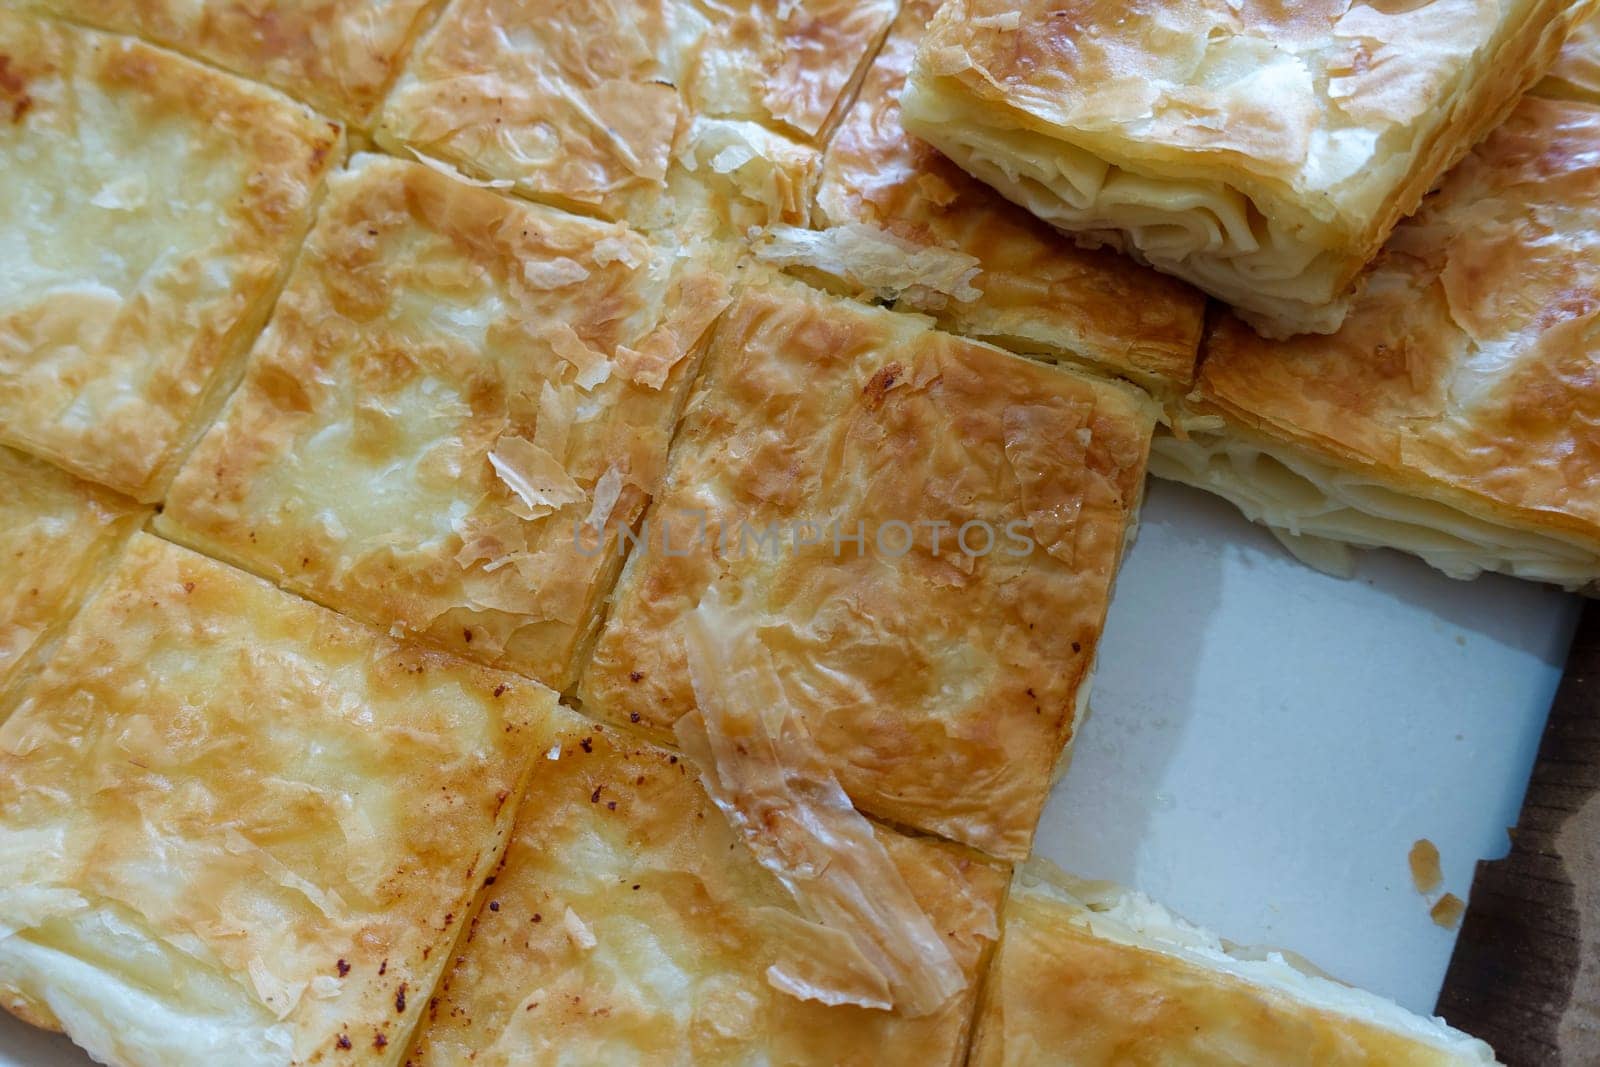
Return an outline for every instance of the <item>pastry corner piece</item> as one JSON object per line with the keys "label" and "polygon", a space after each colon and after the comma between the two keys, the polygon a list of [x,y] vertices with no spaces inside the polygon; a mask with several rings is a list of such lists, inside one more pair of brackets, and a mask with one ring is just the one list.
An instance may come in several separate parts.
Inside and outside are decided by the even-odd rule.
{"label": "pastry corner piece", "polygon": [[1405,5],[1329,0],[1289,4],[1195,0],[1182,2],[1083,0],[1066,3],[953,0],[939,12],[923,43],[903,102],[907,128],[1041,218],[1093,240],[1104,240],[1227,301],[1267,336],[1333,332],[1343,319],[1356,278],[1396,224],[1549,67],[1574,21],[1594,8],[1587,0],[1435,0]]}
{"label": "pastry corner piece", "polygon": [[1109,250],[1088,250],[962,171],[931,146],[905,132],[898,101],[922,36],[939,6],[937,0],[906,2],[826,151],[811,229],[775,226],[755,243],[756,256],[834,288],[933,316],[942,328],[1048,358],[1084,364],[1134,381],[1164,396],[1186,391],[1194,376],[1205,303],[1201,293]]}
{"label": "pastry corner piece", "polygon": [[0,441],[145,502],[159,500],[182,454],[220,406],[310,221],[324,176],[342,153],[342,131],[282,95],[148,45],[5,9],[0,14],[0,225],[8,243],[0,264]]}
{"label": "pastry corner piece", "polygon": [[786,694],[856,806],[869,814],[1012,858],[1025,855],[1055,767],[1083,707],[1116,571],[1135,522],[1156,404],[1130,385],[1094,379],[932,330],[923,322],[775,278],[749,285],[719,325],[675,443],[668,474],[624,569],[605,628],[578,688],[585,712],[666,735],[697,705],[678,628],[713,593],[767,645]]}
{"label": "pastry corner piece", "polygon": [[668,444],[712,321],[727,303],[726,257],[696,242],[663,249],[630,229],[519,202],[415,162],[362,154],[333,179],[319,219],[250,361],[244,381],[177,477],[157,527],[162,533],[376,625],[565,687],[598,625],[599,607],[621,564],[618,533],[635,525],[665,468]]}
{"label": "pastry corner piece", "polygon": [[374,134],[391,151],[413,150],[453,163],[479,178],[507,182],[532,199],[653,229],[713,227],[735,237],[750,225],[804,221],[822,141],[895,13],[895,0],[760,0],[734,8],[696,0],[457,0],[422,40],[385,104]]}
{"label": "pastry corner piece", "polygon": [[0,446],[0,719],[4,718],[13,692],[74,614],[84,596],[102,574],[109,559],[149,512],[125,498],[76,478],[40,461]]}
{"label": "pastry corner piece", "polygon": [[137,36],[282,90],[338,120],[364,128],[378,105],[410,43],[442,0],[390,0],[375,4],[353,4],[338,0],[207,0],[202,4],[179,0],[20,0],[21,4],[77,22]]}
{"label": "pastry corner piece", "polygon": [[[710,1066],[754,1063],[956,1065],[963,1062],[979,980],[997,934],[996,916],[1008,877],[1005,867],[948,844],[869,827],[871,845],[936,933],[937,948],[955,964],[959,988],[942,1005],[915,1014],[897,1007],[866,1007],[828,992],[856,987],[858,958],[837,928],[818,924],[755,853],[701,786],[702,768],[670,750],[563,711],[539,758],[505,856],[469,931],[429,1008],[408,1061],[421,1067],[472,1064],[691,1062]],[[834,852],[837,866],[854,866],[857,857]]]}
{"label": "pastry corner piece", "polygon": [[1365,282],[1363,294],[1339,334],[1269,343],[1226,315],[1216,323],[1206,345],[1201,376],[1176,433],[1156,442],[1153,472],[1220,493],[1310,561],[1336,571],[1350,566],[1343,544],[1410,551],[1451,576],[1469,578],[1490,570],[1593,592],[1600,578],[1600,419],[1600,177],[1600,106],[1530,97],[1457,167],[1417,215],[1399,227]]}
{"label": "pastry corner piece", "polygon": [[1490,1067],[1497,1062],[1489,1046],[1436,1020],[1414,1015],[1390,1001],[1301,969],[1280,954],[1238,950],[1142,896],[1107,884],[1080,881],[1035,860],[1017,874],[1004,908],[1001,940],[985,984],[970,1063],[975,1067],[1060,1064],[1064,1067],[1114,1067],[1137,1047],[1140,1062],[1278,1067],[1313,1063],[1321,1067]]}
{"label": "pastry corner piece", "polygon": [[245,574],[146,534],[139,534],[0,730],[0,1006],[39,1026],[62,1030],[99,1060],[131,1067],[179,1067],[192,1064],[396,1063],[506,841],[535,745],[555,707],[555,694],[532,682],[441,654],[404,646]]}

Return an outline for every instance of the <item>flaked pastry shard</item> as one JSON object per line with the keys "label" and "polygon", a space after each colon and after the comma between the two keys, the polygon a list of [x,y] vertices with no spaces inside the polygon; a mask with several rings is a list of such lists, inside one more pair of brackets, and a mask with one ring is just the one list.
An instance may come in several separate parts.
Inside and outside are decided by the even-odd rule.
{"label": "flaked pastry shard", "polygon": [[1080,882],[1037,860],[1018,872],[1004,908],[1001,941],[985,984],[970,1063],[975,1067],[1117,1067],[1131,1062],[1200,1067],[1226,1063],[1238,1067],[1486,1067],[1497,1062],[1488,1046],[1435,1020],[1416,1016],[1387,1000],[1304,970],[1278,953],[1240,950],[1175,916],[1146,897],[1102,883]]}
{"label": "flaked pastry shard", "polygon": [[1593,589],[1600,575],[1600,254],[1600,106],[1531,97],[1462,163],[1416,216],[1399,227],[1366,281],[1364,291],[1340,333],[1271,343],[1228,316],[1217,322],[1206,344],[1201,376],[1177,435],[1159,440],[1151,464],[1156,473],[1218,492],[1282,534],[1291,548],[1333,570],[1349,566],[1337,542],[1408,550],[1455,577],[1498,571],[1578,589]]}
{"label": "flaked pastry shard", "polygon": [[311,219],[324,174],[339,160],[340,131],[289,98],[147,45],[6,10],[0,14],[0,232],[0,441],[146,502],[159,500],[179,460],[224,399]]}
{"label": "flaked pastry shard", "polygon": [[0,447],[0,720],[9,705],[7,696],[72,617],[85,593],[97,581],[114,552],[148,512],[124,498],[75,478],[40,461]]}
{"label": "flaked pastry shard", "polygon": [[758,257],[854,294],[894,301],[899,308],[933,315],[943,329],[1054,359],[1084,363],[1166,394],[1185,391],[1193,379],[1205,307],[1201,293],[1108,250],[1087,250],[962,171],[931,146],[907,133],[901,122],[899,98],[921,37],[939,5],[937,0],[909,0],[865,78],[856,99],[827,146],[811,229],[777,225],[755,244]]}
{"label": "flaked pastry shard", "polygon": [[[503,864],[484,891],[485,900],[427,1012],[411,1061],[422,1067],[473,1065],[689,1063],[717,1067],[757,1063],[952,1067],[963,1062],[977,990],[996,935],[996,914],[1006,882],[1005,868],[945,843],[873,828],[874,844],[909,892],[915,912],[936,931],[937,950],[953,962],[960,987],[946,1002],[926,1013],[859,1005],[862,975],[848,938],[810,918],[774,872],[763,866],[699,784],[706,768],[619,730],[562,713],[546,737]],[[848,863],[854,842],[811,856]]]}
{"label": "flaked pastry shard", "polygon": [[662,249],[627,228],[523,204],[414,163],[364,154],[338,176],[239,389],[176,480],[157,527],[164,533],[367,621],[565,687],[598,624],[599,605],[621,565],[617,532],[637,522],[665,467],[669,437],[698,364],[703,336],[728,299],[720,262],[700,242]]}
{"label": "flaked pastry shard", "polygon": [[1221,298],[1269,337],[1337,330],[1358,275],[1392,230],[1466,151],[1504,118],[1521,93],[1543,76],[1575,20],[1595,9],[1591,0],[1429,0],[1401,5],[1362,0],[1068,0],[952,0],[942,8],[924,41],[902,103],[907,128],[940,148],[961,166],[1048,222],[1116,246]]}
{"label": "flaked pastry shard", "polygon": [[689,225],[741,234],[747,226],[804,221],[823,139],[894,14],[894,0],[758,0],[735,7],[703,0],[461,0],[450,5],[419,45],[387,101],[375,131],[379,142],[398,152],[407,147],[450,162],[480,178],[505,181],[529,197],[654,229]]}
{"label": "flaked pastry shard", "polygon": [[75,0],[19,0],[23,3],[74,21],[137,36],[274,87],[308,103],[334,119],[364,127],[380,101],[415,35],[420,32],[440,0],[385,0],[381,3],[352,3],[344,0]]}
{"label": "flaked pastry shard", "polygon": [[667,479],[620,579],[609,619],[578,689],[585,711],[666,735],[697,705],[678,627],[715,585],[725,593],[728,613],[755,629],[769,650],[784,692],[857,808],[1009,857],[1025,856],[1053,773],[1082,709],[1114,577],[1140,501],[1155,404],[1132,387],[1084,376],[931,330],[918,319],[868,307],[779,278],[750,285],[719,325],[675,442]]}
{"label": "flaked pastry shard", "polygon": [[0,730],[0,1006],[37,1025],[62,1029],[100,1061],[135,1067],[363,1063],[396,1064],[508,839],[517,801],[555,707],[555,694],[536,683],[447,655],[406,646],[246,574],[140,533]]}

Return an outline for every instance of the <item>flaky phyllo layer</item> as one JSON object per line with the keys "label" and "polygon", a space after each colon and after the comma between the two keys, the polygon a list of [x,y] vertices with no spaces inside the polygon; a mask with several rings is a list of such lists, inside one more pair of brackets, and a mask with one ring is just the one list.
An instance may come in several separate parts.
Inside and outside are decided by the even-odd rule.
{"label": "flaky phyllo layer", "polygon": [[1092,242],[1117,246],[1224,299],[1267,336],[1334,332],[1347,312],[1353,282],[1397,221],[1412,211],[1435,180],[1490,128],[1550,64],[1574,16],[1591,5],[1480,0],[1413,5],[1403,11],[1333,0],[1282,7],[1245,3],[1092,3],[1054,14],[1033,3],[1021,12],[996,0],[958,0],[942,10],[923,46],[902,103],[908,129],[1035,214]]}
{"label": "flaky phyllo layer", "polygon": [[1218,421],[1191,428],[1184,438],[1164,433],[1153,444],[1149,470],[1157,476],[1213,492],[1237,506],[1249,519],[1267,526],[1303,563],[1345,577],[1354,568],[1350,548],[1394,548],[1414,554],[1452,578],[1472,579],[1487,571],[1556,584],[1573,591],[1592,590],[1600,567],[1600,554],[1594,547],[1536,531],[1516,528],[1452,502],[1418,497],[1372,473],[1336,466],[1307,451],[1240,432]]}
{"label": "flaky phyllo layer", "polygon": [[1207,340],[1202,371],[1176,436],[1157,444],[1152,470],[1218,492],[1307,551],[1306,537],[1405,549],[1458,578],[1490,570],[1591,590],[1600,572],[1600,383],[1594,359],[1600,341],[1600,107],[1531,97],[1454,171],[1439,192],[1394,234],[1344,327],[1336,335],[1268,343],[1230,317],[1219,318]]}
{"label": "flaky phyllo layer", "polygon": [[1312,1063],[1332,1067],[1374,1064],[1462,1067],[1495,1063],[1489,1046],[1436,1020],[1413,1015],[1389,1001],[1336,982],[1278,951],[1242,948],[1184,920],[1143,895],[1113,885],[1078,880],[1036,859],[1018,870],[1006,904],[1001,944],[986,983],[970,1063],[983,1067],[1037,1063],[1041,1049],[1051,1050],[1051,1062],[1097,1067],[1127,1063],[1127,1049],[1138,1047],[1146,1063],[1229,1063],[1241,1067],[1275,1067],[1287,1063]]}

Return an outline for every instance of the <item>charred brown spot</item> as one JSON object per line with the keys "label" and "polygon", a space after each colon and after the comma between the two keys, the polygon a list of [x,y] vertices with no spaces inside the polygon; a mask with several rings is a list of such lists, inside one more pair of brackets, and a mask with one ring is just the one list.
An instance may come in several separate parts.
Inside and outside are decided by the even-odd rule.
{"label": "charred brown spot", "polygon": [[509,687],[504,683],[497,685],[493,692],[493,696],[497,698],[502,697]]}
{"label": "charred brown spot", "polygon": [[887,394],[899,380],[904,370],[899,362],[891,362],[876,373],[867,383],[863,391],[868,408],[875,411],[882,405]]}
{"label": "charred brown spot", "polygon": [[634,683],[640,682],[644,676],[643,672],[635,670],[629,672],[629,680]]}
{"label": "charred brown spot", "polygon": [[396,1013],[404,1013],[406,1006],[406,991],[407,987],[406,983],[402,982],[397,989],[394,1002]]}
{"label": "charred brown spot", "polygon": [[19,124],[32,107],[34,100],[28,92],[26,77],[11,68],[11,56],[0,54],[0,93],[10,105],[10,116],[13,124]]}
{"label": "charred brown spot", "polygon": [[380,1050],[386,1047],[388,1040],[386,1036],[381,1032],[376,1032],[373,1041],[373,1047]]}
{"label": "charred brown spot", "polygon": [[586,753],[592,753],[593,749],[592,741],[592,737],[586,737],[580,740],[580,748]]}
{"label": "charred brown spot", "polygon": [[352,1046],[349,1036],[346,1034],[340,1034],[336,1041],[337,1047],[341,1050],[350,1050]]}
{"label": "charred brown spot", "polygon": [[339,976],[342,977],[347,976],[351,968],[349,964],[345,959],[341,958],[336,961],[336,969]]}

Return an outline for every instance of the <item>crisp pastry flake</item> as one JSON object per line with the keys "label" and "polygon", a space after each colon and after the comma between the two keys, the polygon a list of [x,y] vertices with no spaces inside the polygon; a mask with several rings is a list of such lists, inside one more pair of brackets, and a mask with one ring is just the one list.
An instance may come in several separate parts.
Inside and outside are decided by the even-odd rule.
{"label": "crisp pastry flake", "polygon": [[929,1015],[822,1002],[779,987],[785,977],[837,990],[854,943],[807,919],[778,878],[757,860],[699,784],[700,769],[681,753],[641,742],[628,732],[562,712],[537,746],[543,750],[504,858],[437,994],[410,1058],[421,1067],[471,1062],[477,1065],[690,1063],[714,1067],[760,1062],[922,1067],[963,1063],[978,983],[997,932],[996,917],[1008,871],[953,845],[874,827],[873,834],[956,966],[964,991]]}
{"label": "crisp pastry flake", "polygon": [[0,15],[0,119],[0,264],[0,441],[145,502],[159,501],[181,457],[224,400],[311,219],[324,175],[339,160],[341,131],[281,95],[150,46],[5,9]]}
{"label": "crisp pastry flake", "polygon": [[1181,432],[1157,441],[1151,467],[1157,473],[1221,493],[1255,518],[1314,548],[1320,540],[1409,550],[1456,578],[1493,570],[1583,590],[1600,576],[1600,377],[1594,358],[1600,339],[1600,106],[1529,96],[1502,126],[1467,157],[1417,215],[1398,229],[1366,280],[1364,294],[1338,335],[1265,342],[1236,320],[1221,317],[1207,341],[1202,372]]}
{"label": "crisp pastry flake", "polygon": [[697,709],[679,719],[673,729],[683,751],[702,768],[701,784],[761,864],[779,878],[810,922],[805,937],[821,948],[804,953],[810,963],[822,958],[821,970],[840,957],[852,963],[845,984],[800,974],[790,959],[781,959],[768,970],[769,982],[799,998],[896,1010],[912,1018],[937,1012],[965,988],[959,967],[920,907],[867,820],[856,811],[777,683],[777,672],[754,627],[710,590],[684,621],[682,637]]}
{"label": "crisp pastry flake", "polygon": [[136,1067],[337,1063],[353,1048],[365,1063],[396,1064],[508,838],[515,806],[557,698],[533,682],[443,654],[407,646],[241,572],[149,535],[139,533],[0,730],[0,1005],[36,1025],[61,1029],[101,1061]]}
{"label": "crisp pastry flake", "polygon": [[1093,379],[934,331],[913,317],[873,309],[776,277],[751,283],[719,326],[675,442],[668,475],[619,582],[611,614],[578,690],[586,711],[670,737],[674,724],[697,706],[676,628],[715,583],[742,589],[738,608],[760,632],[794,710],[861,811],[1010,857],[1025,856],[1058,757],[1072,736],[1121,554],[1140,499],[1155,404],[1131,387]]}
{"label": "crisp pastry flake", "polygon": [[1239,949],[1175,916],[1146,897],[1106,884],[1077,880],[1036,859],[1017,872],[1003,914],[1001,942],[987,978],[970,1063],[975,1067],[1048,1064],[1106,1067],[1128,1063],[1129,1049],[1138,1049],[1138,1061],[1176,1065],[1232,1064],[1241,1067],[1486,1067],[1496,1062],[1490,1047],[1438,1020],[1415,1016],[1391,1002],[1321,976],[1281,953]]}
{"label": "crisp pastry flake", "polygon": [[1540,80],[1576,20],[1595,9],[1591,0],[1434,0],[1397,6],[1360,0],[1318,0],[1288,4],[1257,0],[1080,0],[1067,4],[1029,0],[1015,24],[997,17],[1019,10],[1010,0],[953,0],[942,8],[924,40],[902,102],[906,127],[1046,222],[1116,246],[1227,301],[1268,337],[1337,331],[1358,275],[1393,229],[1468,149],[1504,118],[1524,90]]}
{"label": "crisp pastry flake", "polygon": [[698,244],[665,250],[627,228],[516,202],[414,163],[363,154],[333,180],[325,206],[234,397],[177,478],[157,526],[163,533],[376,625],[401,629],[456,652],[526,672],[559,689],[571,683],[580,652],[598,625],[599,606],[622,562],[618,535],[637,521],[665,466],[668,443],[711,322],[726,304],[725,257]]}

